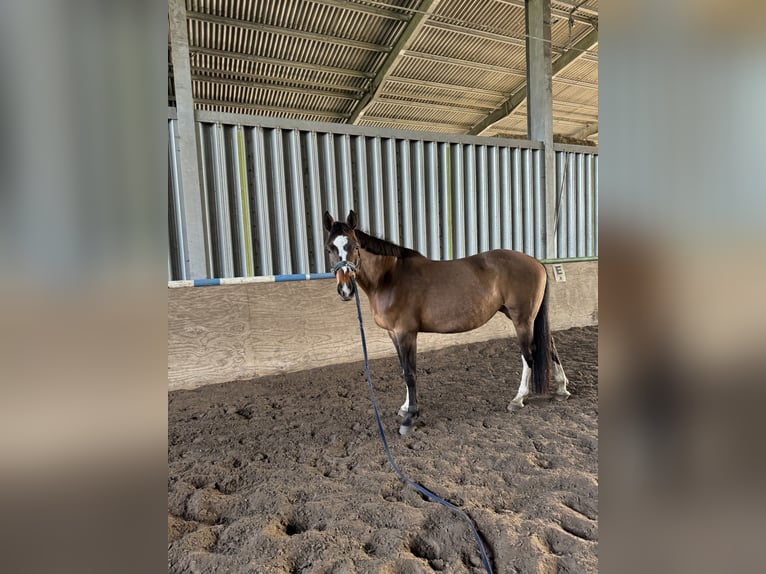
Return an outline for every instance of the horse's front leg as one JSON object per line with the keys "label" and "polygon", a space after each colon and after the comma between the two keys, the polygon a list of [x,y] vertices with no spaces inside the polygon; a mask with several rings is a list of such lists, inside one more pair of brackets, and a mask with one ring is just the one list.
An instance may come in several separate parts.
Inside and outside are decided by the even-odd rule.
{"label": "horse's front leg", "polygon": [[416,382],[416,363],[417,341],[417,333],[408,333],[400,334],[398,333],[391,336],[397,349],[407,389],[407,394],[405,402],[400,408],[399,414],[404,417],[399,430],[400,434],[405,435],[409,433],[419,413],[417,401]]}
{"label": "horse's front leg", "polygon": [[[404,377],[404,362],[401,351],[399,343],[399,339],[394,331],[388,331],[388,334],[392,341],[395,347],[399,361],[402,374]],[[407,393],[405,401],[398,410],[398,414],[400,417],[404,417],[408,411],[409,405],[409,392],[407,389]]]}

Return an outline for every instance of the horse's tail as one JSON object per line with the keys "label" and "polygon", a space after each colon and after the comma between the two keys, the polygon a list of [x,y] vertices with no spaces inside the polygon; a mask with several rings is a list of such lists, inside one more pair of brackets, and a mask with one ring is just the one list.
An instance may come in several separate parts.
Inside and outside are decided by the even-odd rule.
{"label": "horse's tail", "polygon": [[546,280],[544,295],[541,304],[534,321],[533,334],[533,350],[532,383],[533,391],[538,394],[544,394],[548,391],[547,387],[550,362],[550,347],[549,349],[550,338],[548,314],[548,278],[546,273],[545,282]]}

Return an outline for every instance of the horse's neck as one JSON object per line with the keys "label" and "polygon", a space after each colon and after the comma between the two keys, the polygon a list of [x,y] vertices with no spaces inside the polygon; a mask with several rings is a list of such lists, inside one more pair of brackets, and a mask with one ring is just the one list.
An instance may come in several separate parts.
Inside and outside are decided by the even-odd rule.
{"label": "horse's neck", "polygon": [[396,257],[390,256],[377,255],[363,249],[360,252],[361,260],[361,264],[357,272],[357,278],[360,285],[366,292],[378,285],[381,281],[386,273],[392,271],[395,266],[397,261]]}

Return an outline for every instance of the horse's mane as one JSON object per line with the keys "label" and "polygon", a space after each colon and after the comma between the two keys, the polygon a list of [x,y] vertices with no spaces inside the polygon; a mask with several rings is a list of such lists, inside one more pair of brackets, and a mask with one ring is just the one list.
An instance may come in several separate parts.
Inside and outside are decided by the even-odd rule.
{"label": "horse's mane", "polygon": [[360,247],[373,254],[385,256],[392,256],[397,258],[424,257],[421,253],[412,249],[400,246],[393,243],[365,233],[357,229],[355,234],[360,243]]}

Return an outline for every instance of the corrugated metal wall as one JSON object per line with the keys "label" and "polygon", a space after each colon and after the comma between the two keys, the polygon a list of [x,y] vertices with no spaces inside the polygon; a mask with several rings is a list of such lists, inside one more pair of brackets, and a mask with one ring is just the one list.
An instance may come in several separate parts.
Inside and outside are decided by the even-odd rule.
{"label": "corrugated metal wall", "polygon": [[[344,218],[350,209],[356,210],[362,228],[378,236],[414,249],[435,260],[456,258],[495,248],[515,249],[544,258],[544,238],[540,231],[543,219],[541,177],[541,145],[535,142],[407,132],[269,119],[267,123],[256,125],[252,118],[198,112],[197,135],[201,176],[208,277],[226,278],[264,275],[322,273],[328,270],[321,216],[326,208],[335,218]],[[586,153],[587,147],[557,152],[557,193],[560,188],[558,254],[565,258],[597,255],[597,153]],[[187,228],[182,216],[183,193],[178,175],[178,152],[173,145],[177,120],[169,118],[169,280],[187,279],[184,247]]]}
{"label": "corrugated metal wall", "polygon": [[598,153],[586,153],[572,149],[588,149],[571,146],[560,146],[564,150],[556,151],[556,182],[557,204],[556,210],[557,244],[557,257],[562,258],[590,257],[598,255]]}

